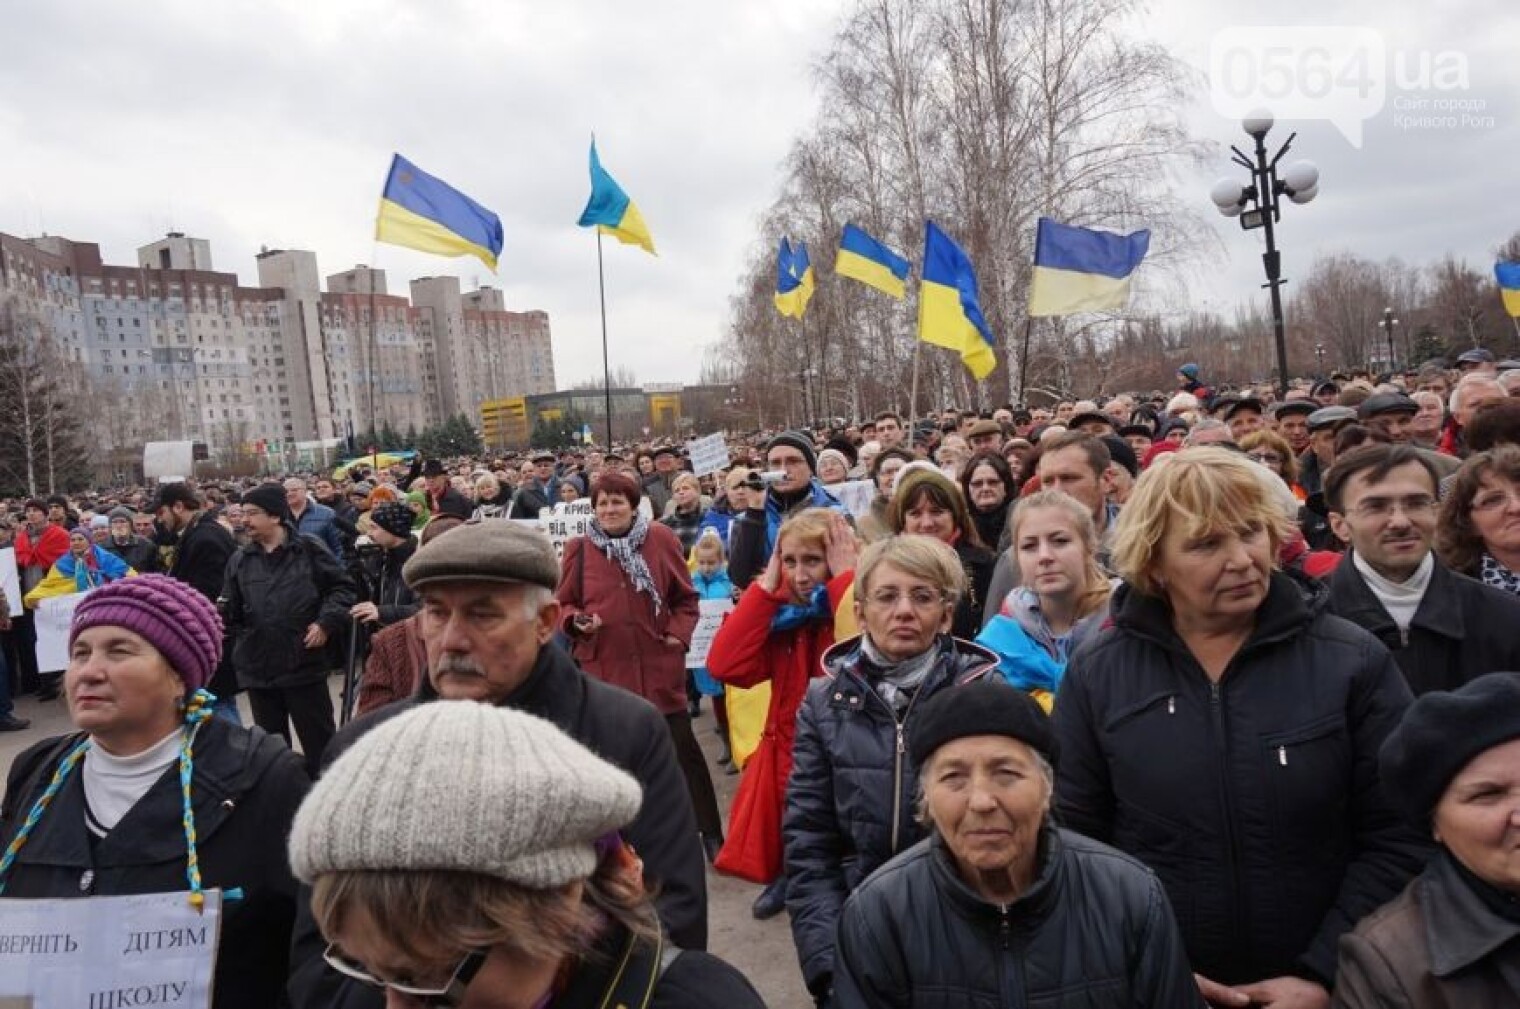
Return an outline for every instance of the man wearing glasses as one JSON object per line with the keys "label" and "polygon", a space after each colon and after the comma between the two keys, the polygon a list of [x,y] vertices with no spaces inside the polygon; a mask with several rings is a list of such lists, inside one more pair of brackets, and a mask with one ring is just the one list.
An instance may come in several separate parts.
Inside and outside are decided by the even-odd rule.
{"label": "man wearing glasses", "polygon": [[1431,550],[1438,508],[1438,474],[1419,449],[1408,445],[1368,444],[1338,457],[1324,480],[1331,527],[1350,549],[1329,580],[1331,611],[1377,635],[1396,657],[1413,694],[1454,690],[1484,673],[1520,669],[1520,599],[1447,569]]}

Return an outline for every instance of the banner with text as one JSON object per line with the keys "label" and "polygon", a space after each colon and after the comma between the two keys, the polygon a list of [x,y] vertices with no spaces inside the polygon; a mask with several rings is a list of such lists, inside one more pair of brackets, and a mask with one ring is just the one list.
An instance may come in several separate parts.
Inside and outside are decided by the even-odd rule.
{"label": "banner with text", "polygon": [[8,611],[11,618],[23,615],[23,605],[14,547],[7,547],[0,551],[0,589],[3,589],[8,605]]}
{"label": "banner with text", "polygon": [[700,477],[729,468],[730,458],[722,433],[716,433],[687,442],[687,446],[693,474]]}
{"label": "banner with text", "polygon": [[30,1006],[34,1009],[108,1009],[160,1005],[197,1009],[210,1007],[223,895],[215,890],[206,892],[204,913],[192,909],[184,893],[50,900],[0,900],[0,1005]]}
{"label": "banner with text", "polygon": [[685,667],[689,669],[705,666],[713,640],[726,614],[732,611],[735,604],[731,599],[705,599],[699,601],[700,616],[692,637],[685,661]]}
{"label": "banner with text", "polygon": [[76,593],[45,598],[39,601],[35,610],[36,654],[38,670],[42,672],[53,672],[66,669],[69,663],[68,636],[75,610],[86,593]]}

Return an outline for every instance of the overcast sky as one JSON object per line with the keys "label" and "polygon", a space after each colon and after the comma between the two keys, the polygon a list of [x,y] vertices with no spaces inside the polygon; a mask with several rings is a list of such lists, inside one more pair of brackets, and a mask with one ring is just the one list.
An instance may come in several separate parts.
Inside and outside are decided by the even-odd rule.
{"label": "overcast sky", "polygon": [[[759,216],[774,197],[788,143],[814,112],[808,66],[826,47],[847,0],[776,0],[530,3],[501,0],[137,2],[0,0],[0,232],[98,241],[108,263],[134,263],[136,249],[173,228],[212,241],[215,266],[256,284],[254,257],[260,247],[314,249],[324,276],[364,262],[386,270],[392,293],[405,293],[408,278],[449,273],[504,288],[509,307],[551,313],[558,380],[565,387],[601,372],[594,238],[574,225],[587,195],[586,145],[595,129],[604,163],[642,209],[660,249],[659,259],[609,241],[605,250],[612,364],[632,367],[641,381],[696,381],[703,347],[725,337],[730,299]],[[1451,251],[1486,271],[1491,248],[1520,226],[1515,200],[1520,149],[1519,4],[1513,0],[1387,1],[1372,15],[1364,2],[1277,2],[1271,24],[1295,26],[1366,25],[1387,41],[1383,71],[1418,86],[1421,66],[1453,68],[1451,52],[1466,61],[1466,90],[1402,90],[1392,81],[1358,148],[1322,121],[1284,124],[1301,132],[1294,153],[1319,163],[1324,180],[1316,203],[1286,209],[1281,231],[1287,277],[1300,276],[1317,252],[1341,250],[1430,262]],[[435,258],[372,242],[376,199],[394,150],[500,213],[507,243],[494,279],[477,261]],[[1201,73],[1219,29],[1262,22],[1259,4],[1171,0],[1125,28],[1158,39]],[[1259,232],[1246,235],[1210,210],[1207,188],[1231,166],[1220,164],[1185,180],[1218,228],[1225,265],[1200,276],[1186,303],[1220,310],[1260,292]],[[1394,121],[1396,97],[1481,99],[1492,123],[1403,129]],[[1245,138],[1201,93],[1190,115],[1200,136],[1227,143]]]}

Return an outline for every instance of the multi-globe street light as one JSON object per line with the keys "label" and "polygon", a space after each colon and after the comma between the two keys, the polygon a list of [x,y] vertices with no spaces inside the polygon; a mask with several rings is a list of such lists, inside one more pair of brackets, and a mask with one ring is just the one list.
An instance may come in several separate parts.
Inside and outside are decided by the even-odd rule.
{"label": "multi-globe street light", "polygon": [[1399,323],[1398,319],[1394,317],[1392,307],[1385,307],[1379,326],[1384,332],[1388,347],[1388,370],[1390,374],[1397,370],[1395,343],[1395,330]]}
{"label": "multi-globe street light", "polygon": [[1251,184],[1243,186],[1235,179],[1222,179],[1213,186],[1210,195],[1220,213],[1228,217],[1238,217],[1243,230],[1263,229],[1266,246],[1263,259],[1271,301],[1276,349],[1279,392],[1286,394],[1288,379],[1286,343],[1280,291],[1282,283],[1280,254],[1276,246],[1274,225],[1280,220],[1280,196],[1286,196],[1294,203],[1305,204],[1314,199],[1318,191],[1319,171],[1311,162],[1299,161],[1284,166],[1279,176],[1278,165],[1297,135],[1293,132],[1274,155],[1268,158],[1265,140],[1274,123],[1272,113],[1258,109],[1247,116],[1241,125],[1254,141],[1254,158],[1232,145],[1233,161],[1251,173]]}

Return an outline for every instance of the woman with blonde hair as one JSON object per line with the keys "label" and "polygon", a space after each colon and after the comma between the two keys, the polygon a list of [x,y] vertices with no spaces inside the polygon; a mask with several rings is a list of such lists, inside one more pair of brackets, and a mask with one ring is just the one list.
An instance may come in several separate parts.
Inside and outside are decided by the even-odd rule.
{"label": "woman with blonde hair", "polygon": [[1045,489],[1017,502],[1009,521],[1011,548],[1021,576],[1019,585],[1006,597],[999,610],[976,640],[999,654],[999,670],[1011,685],[1031,693],[1048,713],[1071,655],[1107,619],[1109,600],[1116,583],[1097,561],[1099,542],[1090,509],[1063,492]]}
{"label": "woman with blonde hair", "polygon": [[1279,548],[1294,528],[1255,464],[1230,449],[1191,448],[1143,474],[1119,519],[1111,561],[1125,582],[1113,593],[1112,618],[1068,664],[1053,713],[1061,752],[1056,794],[1063,824],[1138,858],[1159,875],[1172,902],[1201,992],[1211,1004],[1326,1006],[1334,983],[1338,941],[1358,920],[1394,896],[1421,866],[1430,849],[1395,812],[1379,784],[1377,752],[1410,703],[1410,691],[1388,651],[1366,631],[1327,612],[1323,587],[1274,570]]}
{"label": "woman with blonde hair", "polygon": [[769,682],[771,694],[761,741],[746,767],[731,809],[729,837],[715,864],[721,870],[767,886],[751,908],[758,919],[770,918],[784,908],[786,880],[782,873],[781,816],[790,772],[797,713],[812,679],[823,674],[822,655],[835,642],[835,615],[853,582],[857,546],[844,516],[830,509],[808,508],[785,519],[778,532],[776,548],[763,574],[748,586],[716,635],[708,656],[708,670],[720,682],[747,690]]}

